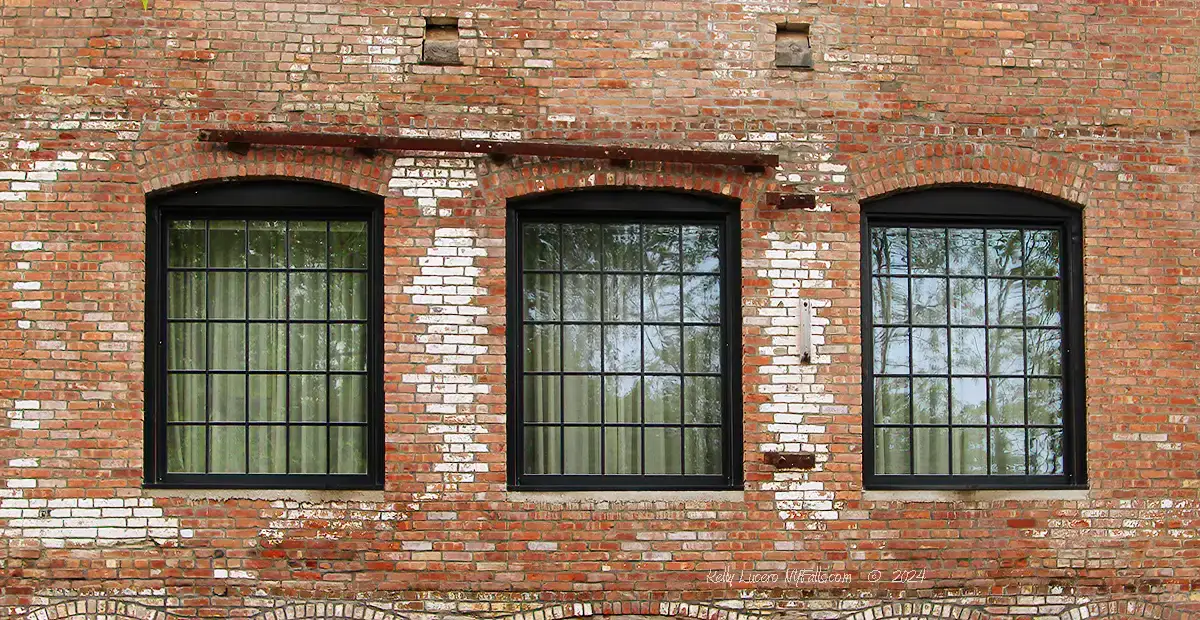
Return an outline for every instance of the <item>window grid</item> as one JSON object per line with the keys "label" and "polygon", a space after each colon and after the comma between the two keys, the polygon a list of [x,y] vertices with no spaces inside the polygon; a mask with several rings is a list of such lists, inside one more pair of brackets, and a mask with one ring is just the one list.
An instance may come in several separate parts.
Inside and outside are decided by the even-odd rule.
{"label": "window grid", "polygon": [[[877,231],[903,231],[906,254],[903,275],[898,275],[891,270],[890,259],[886,267],[876,263],[878,256],[872,247],[871,284],[872,313],[876,311],[876,282],[905,280],[907,321],[873,321],[873,329],[907,328],[908,371],[900,373],[873,371],[874,378],[907,378],[907,424],[881,422],[875,410],[874,429],[906,429],[908,437],[908,472],[881,472],[881,462],[876,460],[876,474],[918,475],[916,431],[921,428],[946,430],[947,450],[946,471],[931,474],[957,474],[970,472],[956,472],[954,429],[984,429],[984,472],[973,472],[989,476],[1006,475],[995,472],[992,450],[994,429],[1022,429],[1022,470],[1008,475],[1063,474],[1065,441],[1064,424],[1068,413],[1062,408],[1065,385],[1064,343],[1063,262],[1066,256],[1065,237],[1061,228],[1038,226],[988,225],[951,226],[932,224],[928,225],[882,225],[869,227],[870,243],[874,246]],[[924,373],[915,371],[915,328],[937,328],[947,335],[945,353],[946,373]],[[947,409],[945,424],[916,422],[917,393],[914,378],[939,378],[945,380]],[[980,274],[952,274],[951,240],[954,231],[981,230],[983,257]],[[1022,379],[1022,419],[1019,425],[993,423],[993,379]],[[985,410],[982,424],[955,421],[954,379],[983,378]],[[953,328],[981,329],[983,333],[983,373],[955,373]],[[1053,379],[1059,381],[1059,424],[1035,424],[1030,422],[1030,380]],[[1022,267],[1021,275],[991,274],[991,251],[989,231],[1017,231]],[[950,284],[956,280],[976,280],[983,284],[983,323],[957,323],[953,321],[954,289]],[[1020,329],[1022,374],[993,372],[991,355],[993,335],[996,329]],[[944,262],[940,273],[914,273],[913,230],[942,231]],[[1029,325],[1028,282],[1056,282],[1057,304],[1053,310],[1059,317],[1056,327]],[[914,317],[917,302],[914,281],[935,279],[944,281],[945,323],[919,322]],[[999,320],[993,324],[991,285],[994,280],[1020,282],[1021,322],[1019,326]],[[1030,373],[1029,352],[1029,333],[1040,331],[1058,333],[1058,374]],[[1024,270],[1030,259],[1028,235],[1033,230],[1056,234],[1054,276],[1031,276]],[[1033,445],[1031,429],[1058,430],[1059,453],[1055,470],[1048,472],[1031,471],[1030,462]]]}
{"label": "window grid", "polygon": [[[250,475],[275,473],[287,475],[332,473],[333,428],[361,428],[358,445],[363,451],[360,464],[365,468],[368,460],[369,422],[365,415],[361,421],[332,421],[332,379],[336,376],[362,377],[364,386],[368,384],[368,370],[333,370],[332,342],[334,325],[362,325],[365,337],[369,321],[366,317],[333,320],[333,274],[362,274],[369,281],[369,267],[334,267],[333,223],[361,224],[362,262],[366,264],[368,257],[369,224],[366,219],[300,220],[281,218],[277,220],[180,216],[166,221],[167,238],[164,270],[168,283],[173,273],[204,273],[204,317],[198,320],[194,317],[181,318],[170,316],[170,293],[166,297],[168,335],[172,325],[204,323],[205,370],[167,368],[168,386],[172,376],[203,375],[205,392],[204,431],[204,472],[177,472],[188,473]],[[287,318],[277,319],[253,317],[252,308],[251,274],[278,273],[284,276],[284,307]],[[283,267],[250,267],[252,222],[283,222]],[[323,325],[325,339],[324,370],[292,369],[292,325]],[[203,222],[205,263],[203,267],[174,266],[169,231],[180,221]],[[251,369],[251,325],[284,325],[284,368]],[[251,380],[253,376],[283,376],[284,420],[251,420]],[[324,376],[324,421],[292,420],[292,376]],[[292,318],[293,273],[324,274],[324,319]],[[284,472],[256,472],[251,470],[252,448],[252,428],[282,428],[284,432]],[[324,222],[324,268],[293,268],[293,223]],[[325,472],[293,472],[292,428],[324,428]],[[210,273],[241,273],[244,298],[241,318],[215,318]],[[240,323],[243,327],[243,369],[214,369],[212,325]],[[213,266],[212,228],[213,222],[242,222],[243,267]],[[239,472],[213,472],[213,428],[243,428],[243,470]],[[212,420],[215,391],[212,377],[244,375],[242,407],[243,421]],[[170,429],[201,426],[195,422],[170,420],[165,419],[169,444]],[[364,337],[358,354],[366,364],[368,342]],[[359,408],[366,414],[368,395],[363,391]],[[171,338],[166,338],[166,357],[171,360]],[[364,288],[362,304],[364,311],[368,305],[367,292]]]}

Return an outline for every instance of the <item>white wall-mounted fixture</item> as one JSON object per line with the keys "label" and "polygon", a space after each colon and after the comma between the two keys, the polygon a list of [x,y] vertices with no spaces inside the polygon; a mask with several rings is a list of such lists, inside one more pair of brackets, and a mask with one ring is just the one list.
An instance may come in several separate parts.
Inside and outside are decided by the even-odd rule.
{"label": "white wall-mounted fixture", "polygon": [[799,317],[800,329],[798,345],[800,350],[800,362],[804,364],[812,364],[814,355],[812,332],[812,318],[813,306],[811,300],[801,300],[799,308]]}

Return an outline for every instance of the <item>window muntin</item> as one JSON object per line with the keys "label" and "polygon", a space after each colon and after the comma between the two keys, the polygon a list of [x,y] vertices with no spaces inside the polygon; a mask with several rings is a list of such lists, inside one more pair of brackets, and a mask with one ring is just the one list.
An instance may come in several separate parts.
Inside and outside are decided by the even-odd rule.
{"label": "window muntin", "polygon": [[[948,194],[931,193],[923,205],[914,198],[875,215],[869,208],[863,249],[869,293],[865,301],[868,380],[865,425],[871,445],[867,482],[876,487],[903,486],[1051,486],[1082,482],[1081,348],[1069,346],[1079,335],[1081,314],[1075,289],[1078,285],[1078,215],[1051,204],[990,215],[977,195],[964,190],[974,208],[955,210],[955,201],[938,200]],[[1004,193],[994,193],[991,200],[1003,201]],[[1021,197],[1022,206],[1036,199]]]}
{"label": "window muntin", "polygon": [[[331,188],[284,185],[255,203],[277,201],[300,205],[294,208],[232,207],[220,200],[181,201],[192,206],[180,209],[169,196],[152,214],[150,333],[156,334],[151,353],[148,483],[170,486],[319,488],[365,488],[378,486],[380,458],[378,343],[379,315],[379,230],[376,210],[360,206],[336,207],[338,196]],[[217,189],[227,201],[240,196],[225,185]],[[264,190],[256,183],[247,183],[247,193]],[[354,195],[351,204],[372,200]],[[306,190],[311,196],[289,199]]]}
{"label": "window muntin", "polygon": [[609,213],[602,211],[555,217],[540,212],[526,213],[515,220],[516,264],[510,265],[519,329],[514,343],[520,349],[513,439],[517,444],[513,484],[523,488],[723,488],[731,485],[730,384],[729,313],[727,218]]}

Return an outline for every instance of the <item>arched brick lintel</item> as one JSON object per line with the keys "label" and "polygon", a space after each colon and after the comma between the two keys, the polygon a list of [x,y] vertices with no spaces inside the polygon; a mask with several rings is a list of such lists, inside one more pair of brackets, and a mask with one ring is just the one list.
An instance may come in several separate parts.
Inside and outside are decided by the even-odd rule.
{"label": "arched brick lintel", "polygon": [[1006,187],[1059,199],[1082,207],[1092,203],[1091,191],[1096,168],[1087,162],[1023,147],[981,143],[922,143],[859,156],[851,160],[850,166],[855,178],[856,196],[860,201],[920,187],[967,184]]}
{"label": "arched brick lintel", "polygon": [[627,169],[614,169],[597,160],[559,160],[490,167],[480,172],[478,198],[486,205],[502,205],[507,199],[544,193],[601,188],[648,188],[723,196],[741,200],[744,206],[761,206],[765,193],[774,187],[774,181],[762,175],[749,173],[735,167],[693,165],[689,164],[636,164]]}
{"label": "arched brick lintel", "polygon": [[758,620],[764,616],[705,605],[674,602],[628,602],[608,602],[563,604],[522,612],[505,617],[501,620],[562,620],[576,618],[597,618],[605,616],[657,616],[667,618],[688,618],[696,620]]}
{"label": "arched brick lintel", "polygon": [[1062,620],[1097,620],[1107,618],[1141,618],[1151,620],[1182,620],[1196,616],[1172,608],[1165,605],[1142,600],[1128,599],[1096,602],[1070,609],[1058,616]]}
{"label": "arched brick lintel", "polygon": [[168,620],[168,616],[161,611],[138,603],[114,599],[92,598],[82,598],[74,600],[62,602],[33,610],[24,616],[25,620],[89,620],[100,617],[116,620]]}
{"label": "arched brick lintel", "polygon": [[991,616],[978,609],[951,603],[937,602],[908,601],[888,603],[869,608],[845,616],[840,620],[885,620],[889,619],[968,620],[991,620]]}
{"label": "arched brick lintel", "polygon": [[348,149],[276,148],[252,148],[246,155],[238,155],[218,144],[185,141],[157,146],[139,154],[134,158],[142,192],[148,193],[216,179],[261,178],[291,178],[324,182],[382,196],[387,195],[394,159],[393,155],[382,153],[368,159]]}

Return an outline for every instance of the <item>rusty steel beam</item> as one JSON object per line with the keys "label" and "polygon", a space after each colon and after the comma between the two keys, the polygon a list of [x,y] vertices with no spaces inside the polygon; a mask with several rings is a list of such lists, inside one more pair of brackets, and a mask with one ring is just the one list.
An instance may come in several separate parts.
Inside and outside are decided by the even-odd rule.
{"label": "rusty steel beam", "polygon": [[510,141],[472,140],[442,138],[394,137],[347,134],[204,129],[199,131],[199,141],[243,145],[247,144],[262,145],[350,148],[363,150],[427,151],[486,154],[498,159],[514,156],[530,156],[680,163],[711,165],[740,166],[751,172],[761,172],[780,163],[778,154],[690,150]]}
{"label": "rusty steel beam", "polygon": [[784,210],[793,209],[811,210],[816,208],[816,196],[812,194],[799,194],[789,193],[771,192],[766,195],[766,204],[774,206],[778,209]]}

